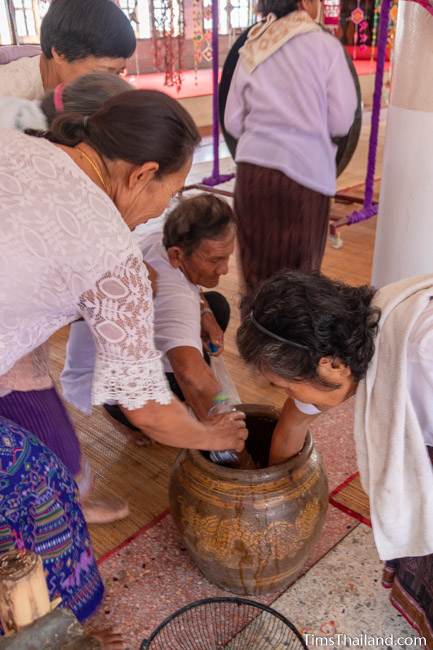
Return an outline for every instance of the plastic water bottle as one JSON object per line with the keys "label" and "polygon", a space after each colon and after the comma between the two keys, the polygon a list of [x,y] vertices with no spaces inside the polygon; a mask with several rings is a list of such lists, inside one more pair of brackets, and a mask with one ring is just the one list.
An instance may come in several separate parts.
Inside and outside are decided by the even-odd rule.
{"label": "plastic water bottle", "polygon": [[[213,399],[213,405],[209,412],[209,416],[215,416],[224,413],[231,412],[236,410],[229,397],[225,393],[220,393]],[[220,451],[210,451],[209,456],[211,461],[217,464],[228,465],[232,466],[235,465],[239,465],[239,456],[237,452],[233,450],[224,450]]]}

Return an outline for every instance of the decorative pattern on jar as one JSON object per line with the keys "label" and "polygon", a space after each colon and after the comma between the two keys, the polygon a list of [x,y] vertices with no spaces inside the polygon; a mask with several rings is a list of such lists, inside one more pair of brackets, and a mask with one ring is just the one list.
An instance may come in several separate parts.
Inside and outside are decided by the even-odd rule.
{"label": "decorative pattern on jar", "polygon": [[238,407],[245,412],[249,436],[246,448],[258,469],[235,469],[214,464],[206,457],[206,453],[193,450],[185,450],[179,455],[172,471],[170,486],[170,498],[171,512],[189,554],[208,580],[221,588],[238,594],[257,595],[280,591],[290,585],[300,574],[323,526],[328,502],[328,483],[322,462],[309,433],[302,451],[281,465],[266,467],[272,435],[279,413],[271,407],[256,405],[243,405]]}

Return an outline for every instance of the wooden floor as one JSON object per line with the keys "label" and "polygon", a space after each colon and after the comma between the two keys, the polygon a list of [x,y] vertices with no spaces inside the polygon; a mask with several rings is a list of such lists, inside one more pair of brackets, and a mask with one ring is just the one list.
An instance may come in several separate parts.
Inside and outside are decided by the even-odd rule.
{"label": "wooden floor", "polygon": [[[102,555],[129,537],[168,507],[167,490],[170,468],[176,455],[176,450],[155,445],[145,448],[139,448],[129,442],[104,420],[100,409],[95,409],[91,417],[84,417],[76,411],[71,411],[85,451],[96,471],[98,493],[116,493],[130,501],[131,517],[112,526],[93,526],[91,532],[97,554]],[[220,289],[229,300],[232,307],[232,319],[226,336],[224,359],[244,402],[267,403],[281,405],[284,399],[282,391],[272,388],[250,373],[239,358],[235,343],[235,333],[239,323],[237,306],[239,301],[237,263],[235,256],[231,261],[229,274],[221,280]],[[369,282],[376,220],[370,220],[342,230],[344,246],[337,250],[328,243],[322,271],[334,277],[356,285]],[[359,185],[363,180],[367,154],[368,130],[367,125],[363,130],[359,147],[350,166],[338,181],[339,189]],[[54,354],[57,371],[62,366],[66,336],[65,330],[54,338]],[[354,208],[339,205],[333,208],[341,214]],[[380,173],[381,148],[380,146],[378,175]],[[380,133],[383,141],[383,126]]]}

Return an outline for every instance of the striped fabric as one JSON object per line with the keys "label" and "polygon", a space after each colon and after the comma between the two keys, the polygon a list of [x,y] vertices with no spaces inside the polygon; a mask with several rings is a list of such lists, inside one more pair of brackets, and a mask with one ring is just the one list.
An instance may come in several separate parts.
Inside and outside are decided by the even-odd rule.
{"label": "striped fabric", "polygon": [[12,421],[38,437],[46,446],[58,456],[73,476],[77,476],[80,471],[80,447],[78,438],[68,414],[55,388],[45,390],[27,391],[14,391],[0,398],[0,415]]}
{"label": "striped fabric", "polygon": [[280,171],[262,167],[248,163],[238,163],[237,168],[235,195],[235,210],[238,227],[238,237],[241,265],[246,295],[254,292],[258,285],[276,272],[285,268],[307,271],[319,270],[324,253],[328,231],[330,198],[296,183]]}

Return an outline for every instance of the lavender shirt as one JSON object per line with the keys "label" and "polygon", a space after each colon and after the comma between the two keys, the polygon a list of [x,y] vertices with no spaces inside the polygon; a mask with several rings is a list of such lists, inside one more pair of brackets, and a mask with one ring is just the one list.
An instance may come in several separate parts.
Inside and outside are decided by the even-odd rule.
{"label": "lavender shirt", "polygon": [[225,127],[238,141],[236,162],[246,162],[281,171],[295,181],[309,188],[331,197],[336,192],[336,148],[330,137],[345,136],[352,125],[357,104],[356,90],[341,43],[328,33],[320,31],[298,35],[287,42],[276,52],[249,74],[239,59],[233,78],[228,97],[225,113]]}

